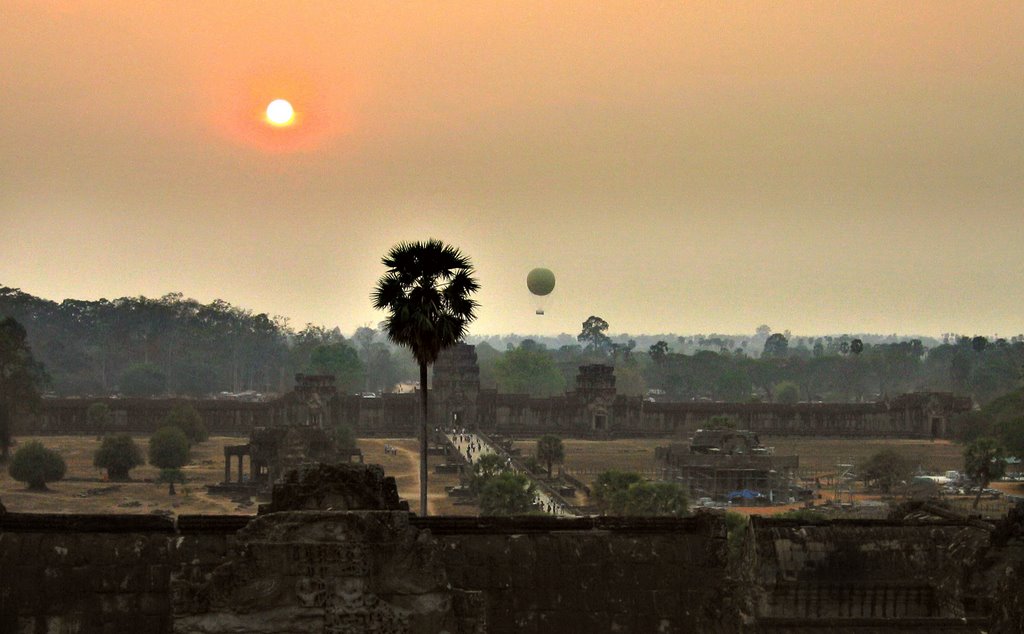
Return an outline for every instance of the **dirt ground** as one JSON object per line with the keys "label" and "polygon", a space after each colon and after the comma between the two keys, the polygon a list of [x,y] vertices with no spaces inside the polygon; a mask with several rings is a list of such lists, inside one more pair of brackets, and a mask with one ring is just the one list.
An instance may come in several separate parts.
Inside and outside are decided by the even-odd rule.
{"label": "dirt ground", "polygon": [[[92,466],[92,457],[101,442],[94,437],[76,436],[17,437],[19,443],[35,439],[60,452],[69,466],[65,480],[50,485],[50,492],[31,492],[4,471],[0,472],[0,499],[10,511],[33,512],[98,513],[255,514],[257,499],[240,499],[208,494],[204,485],[218,483],[223,479],[223,446],[244,442],[242,438],[217,436],[192,448],[192,462],[183,469],[189,482],[178,486],[178,496],[168,496],[167,485],[152,483],[159,470],[148,465],[132,470],[132,482],[106,483],[103,471]],[[895,448],[932,473],[959,469],[962,465],[961,446],[945,441],[817,438],[762,438],[763,444],[774,447],[777,455],[799,454],[802,476],[827,478],[836,471],[835,464],[857,464],[883,448]],[[607,441],[565,440],[565,468],[589,485],[605,469],[633,470],[652,478],[658,476],[653,449],[670,442],[664,439],[634,439]],[[383,465],[386,474],[395,477],[400,497],[409,501],[411,510],[418,513],[419,485],[417,440],[409,438],[357,440],[367,463]],[[434,466],[445,462],[442,456],[431,456],[428,501],[431,515],[477,515],[477,506],[457,504],[444,490],[459,483],[458,475],[434,473]],[[775,514],[803,505],[735,507],[739,511],[751,514]],[[1024,482],[1004,482],[991,485],[1011,494],[1024,495]],[[522,440],[515,443],[525,456],[535,452],[536,440]],[[147,436],[135,437],[143,451],[147,451]],[[397,455],[385,454],[385,444],[397,448]],[[878,497],[857,493],[857,500],[870,500]],[[576,502],[587,503],[581,494]]]}
{"label": "dirt ground", "polygon": [[[71,513],[255,514],[258,502],[267,500],[245,499],[208,494],[205,485],[222,482],[224,470],[223,446],[245,443],[240,437],[217,436],[192,447],[190,464],[183,468],[188,483],[177,485],[177,495],[169,496],[167,484],[153,483],[160,470],[147,464],[131,470],[131,482],[107,482],[104,470],[93,467],[93,457],[101,441],[89,436],[16,437],[18,443],[39,440],[44,446],[59,451],[67,465],[65,480],[50,484],[47,492],[28,491],[23,483],[13,480],[5,469],[0,470],[0,499],[10,512]],[[400,496],[409,501],[411,510],[418,512],[419,498],[418,445],[415,439],[359,439],[358,444],[364,452],[364,462],[383,465],[386,474],[395,477]],[[428,501],[431,514],[477,515],[478,507],[457,505],[446,494],[445,487],[458,484],[458,475],[433,474],[434,465],[445,462],[441,456],[431,456]],[[148,451],[148,436],[136,434],[135,439],[145,455]],[[384,454],[385,444],[397,447],[397,455]],[[237,470],[237,461],[232,461],[232,468]]]}

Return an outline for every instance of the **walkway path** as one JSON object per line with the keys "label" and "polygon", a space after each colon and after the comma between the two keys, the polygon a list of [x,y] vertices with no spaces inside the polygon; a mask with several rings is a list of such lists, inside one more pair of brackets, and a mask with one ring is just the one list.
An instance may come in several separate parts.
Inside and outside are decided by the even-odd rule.
{"label": "walkway path", "polygon": [[[562,500],[550,494],[542,483],[534,478],[532,474],[518,465],[506,452],[494,447],[478,435],[471,432],[461,433],[450,433],[446,435],[463,457],[467,457],[471,465],[475,463],[482,455],[495,454],[505,457],[507,468],[513,472],[523,474],[535,484],[535,503],[540,510],[558,517],[575,517],[579,516],[572,508],[564,504]],[[467,449],[473,448],[467,454]]]}

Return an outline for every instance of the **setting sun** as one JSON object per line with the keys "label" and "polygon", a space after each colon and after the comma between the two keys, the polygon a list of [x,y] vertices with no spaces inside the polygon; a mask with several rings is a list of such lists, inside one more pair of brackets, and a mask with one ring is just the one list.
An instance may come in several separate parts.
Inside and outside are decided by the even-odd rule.
{"label": "setting sun", "polygon": [[295,115],[294,109],[290,103],[284,99],[276,99],[268,104],[266,111],[266,119],[272,125],[281,127],[290,125],[294,123]]}

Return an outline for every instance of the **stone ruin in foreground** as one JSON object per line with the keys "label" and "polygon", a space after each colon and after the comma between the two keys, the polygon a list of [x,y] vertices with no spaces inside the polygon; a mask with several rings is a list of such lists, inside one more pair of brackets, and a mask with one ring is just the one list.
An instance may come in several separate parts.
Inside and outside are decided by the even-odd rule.
{"label": "stone ruin in foreground", "polygon": [[874,633],[914,631],[956,633],[1024,632],[1024,509],[1017,508],[1004,523],[936,520],[920,513],[912,520],[807,522],[754,518],[747,532],[729,538],[723,518],[706,513],[687,518],[422,518],[411,516],[378,466],[317,464],[286,475],[258,516],[215,516],[75,515],[0,513],[0,632],[295,633],[669,632]]}

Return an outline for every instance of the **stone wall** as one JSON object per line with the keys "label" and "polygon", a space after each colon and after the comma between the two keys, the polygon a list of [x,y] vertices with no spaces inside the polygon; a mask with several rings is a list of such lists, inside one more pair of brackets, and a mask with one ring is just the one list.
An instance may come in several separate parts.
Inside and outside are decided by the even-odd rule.
{"label": "stone wall", "polygon": [[955,629],[975,632],[988,623],[990,607],[983,598],[991,591],[982,576],[986,568],[981,562],[990,549],[990,532],[971,524],[868,521],[807,522],[753,518],[755,584],[760,594],[757,611],[759,626],[764,632],[803,631],[813,623],[822,631],[857,625],[877,631],[895,631],[899,623],[926,631]]}
{"label": "stone wall", "polygon": [[1024,525],[1019,518],[989,531],[977,524],[942,522],[752,520],[747,540],[729,556],[722,520],[706,515],[686,519],[418,518],[399,511],[306,512],[241,516],[179,516],[176,521],[145,515],[70,515],[0,514],[0,632],[145,632],[149,633],[250,631],[331,632],[691,632],[985,632],[1005,634],[1019,631],[1024,619],[1019,585],[1024,558]]}
{"label": "stone wall", "polygon": [[[559,397],[535,398],[522,394],[503,394],[480,388],[472,346],[459,346],[457,355],[440,359],[433,378],[437,389],[429,391],[432,427],[459,426],[518,437],[553,433],[566,437],[595,438],[688,436],[717,415],[737,418],[741,427],[765,435],[918,438],[948,437],[955,432],[949,423],[954,414],[971,408],[970,400],[939,393],[906,394],[880,403],[723,403],[701,402],[658,403],[616,394],[610,366],[582,366],[576,390]],[[415,437],[420,415],[418,394],[388,394],[374,398],[337,394],[327,384],[314,386],[315,398],[301,388],[269,402],[254,403],[220,400],[137,399],[44,399],[40,414],[16,420],[15,432],[21,434],[107,433],[111,431],[154,432],[172,407],[188,402],[198,409],[210,433],[248,435],[254,427],[315,424],[330,429],[342,423],[352,427],[358,435],[374,437]],[[103,429],[89,427],[85,413],[92,402],[106,402],[112,413],[112,422]],[[305,377],[325,380],[331,377]]]}
{"label": "stone wall", "polygon": [[724,586],[726,558],[724,527],[716,519],[652,520],[418,518],[396,511],[309,512],[272,513],[258,517],[180,516],[176,522],[148,516],[0,514],[0,631],[7,632],[276,632],[526,632],[694,631],[731,631]]}
{"label": "stone wall", "polygon": [[726,535],[723,524],[711,516],[683,519],[640,519],[588,518],[572,520],[553,520],[546,518],[428,518],[414,522],[429,529],[441,544],[442,560],[451,585],[483,593],[488,627],[490,633],[578,632],[737,632],[740,626],[728,592]]}

